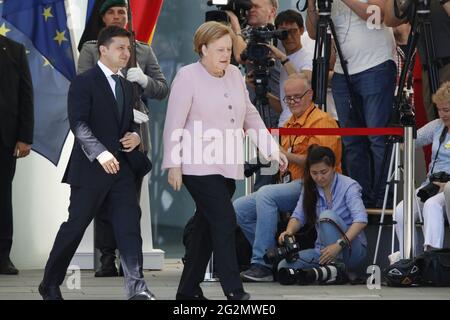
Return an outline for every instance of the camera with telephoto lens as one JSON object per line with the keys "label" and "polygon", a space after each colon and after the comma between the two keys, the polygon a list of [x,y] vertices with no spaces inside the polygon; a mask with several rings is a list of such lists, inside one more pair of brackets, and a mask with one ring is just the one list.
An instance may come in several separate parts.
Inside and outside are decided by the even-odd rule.
{"label": "camera with telephoto lens", "polygon": [[229,22],[229,17],[225,11],[232,11],[237,17],[241,25],[245,25],[246,21],[247,11],[252,8],[252,4],[251,0],[211,0],[207,2],[207,6],[211,6],[215,5],[219,10],[215,10],[206,12],[205,21]]}
{"label": "camera with telephoto lens", "polygon": [[250,177],[257,172],[262,168],[270,168],[271,166],[271,162],[264,163],[260,161],[259,157],[255,158],[257,159],[252,159],[251,161],[247,162],[245,162],[244,167],[244,175],[246,178]]}
{"label": "camera with telephoto lens", "polygon": [[300,258],[298,253],[300,249],[299,245],[296,241],[294,236],[285,235],[284,237],[282,246],[273,248],[267,250],[263,258],[266,263],[271,264],[275,264],[284,259],[289,263],[297,261]]}
{"label": "camera with telephoto lens", "polygon": [[432,197],[438,193],[440,188],[432,182],[438,182],[445,183],[449,181],[450,181],[450,175],[447,173],[442,171],[435,173],[431,174],[429,178],[430,182],[429,184],[422,188],[418,191],[417,195],[421,200],[423,203],[431,197]]}
{"label": "camera with telephoto lens", "polygon": [[340,284],[344,284],[348,282],[348,277],[346,271],[345,264],[341,262],[335,262],[317,268],[303,269],[281,268],[278,272],[278,279],[280,284],[285,285],[305,285],[317,283],[321,285]]}

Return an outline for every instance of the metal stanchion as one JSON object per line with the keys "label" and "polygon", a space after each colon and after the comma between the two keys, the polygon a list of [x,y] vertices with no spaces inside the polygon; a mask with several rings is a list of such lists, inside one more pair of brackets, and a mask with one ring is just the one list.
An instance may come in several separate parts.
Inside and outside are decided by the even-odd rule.
{"label": "metal stanchion", "polygon": [[213,254],[212,254],[205,273],[204,280],[206,282],[216,282],[220,280],[214,275],[214,258]]}
{"label": "metal stanchion", "polygon": [[415,160],[414,156],[415,138],[415,130],[414,126],[405,126],[404,131],[404,202],[403,212],[404,218],[404,223],[403,227],[404,233],[403,239],[398,239],[403,241],[403,259],[410,259],[414,258],[414,235],[415,229],[414,212],[413,208],[414,204],[414,176]]}

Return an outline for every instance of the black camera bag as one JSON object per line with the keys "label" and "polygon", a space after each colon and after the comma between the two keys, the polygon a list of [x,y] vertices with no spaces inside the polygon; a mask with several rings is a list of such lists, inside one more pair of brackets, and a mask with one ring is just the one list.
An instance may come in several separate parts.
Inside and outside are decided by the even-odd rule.
{"label": "black camera bag", "polygon": [[450,286],[450,248],[443,248],[445,249],[440,249],[428,251],[425,252],[416,258],[415,261],[420,270],[423,285],[442,287]]}

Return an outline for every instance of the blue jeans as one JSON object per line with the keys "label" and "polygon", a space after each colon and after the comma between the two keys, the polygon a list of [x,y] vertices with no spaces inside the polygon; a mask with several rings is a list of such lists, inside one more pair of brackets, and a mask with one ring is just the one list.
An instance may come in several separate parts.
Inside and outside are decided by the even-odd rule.
{"label": "blue jeans", "polygon": [[[357,104],[350,109],[350,95],[344,74],[335,73],[332,80],[332,91],[341,127],[388,127],[393,108],[393,102],[396,78],[396,65],[391,59],[381,64],[359,73],[350,76],[353,93]],[[386,144],[386,136],[356,136],[354,137],[342,137],[345,146],[346,164],[349,176],[356,180],[363,187],[363,199],[366,205],[373,205],[383,199],[386,179],[389,165],[385,165],[385,171],[381,173],[382,165]],[[358,108],[364,119],[359,119],[354,108]],[[374,191],[378,184],[380,189]],[[377,179],[382,179],[379,184]],[[373,166],[373,172],[371,168],[371,162]]]}
{"label": "blue jeans", "polygon": [[[349,248],[346,248],[340,252],[337,258],[341,260],[345,263],[346,267],[352,269],[359,266],[364,260],[366,256],[367,250],[366,246],[362,244],[358,237],[351,242],[351,256]],[[305,269],[319,267],[320,252],[318,246],[317,248],[299,251],[299,258],[296,262],[289,263],[285,260],[281,261],[278,266],[278,269],[284,268]],[[326,222],[318,222],[319,226],[318,239],[321,249],[336,242],[341,236],[341,234],[334,225]],[[336,222],[340,227],[340,228],[346,232],[349,228],[339,216],[332,211],[327,210],[321,213],[319,219],[328,218]]]}
{"label": "blue jeans", "polygon": [[275,247],[277,245],[275,237],[276,235],[279,215],[279,211],[285,212],[294,210],[301,194],[302,186],[302,180],[295,180],[289,183],[262,186],[258,191],[235,200],[233,204],[237,215],[237,222],[246,237],[252,246],[252,258],[251,263],[257,263],[271,268],[272,266],[265,263],[263,257],[267,249]]}

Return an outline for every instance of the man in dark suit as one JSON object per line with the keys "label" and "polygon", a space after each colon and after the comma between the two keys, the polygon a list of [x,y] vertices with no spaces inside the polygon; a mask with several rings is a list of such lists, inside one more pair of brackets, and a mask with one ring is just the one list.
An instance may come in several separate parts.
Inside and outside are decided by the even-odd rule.
{"label": "man in dark suit", "polygon": [[19,274],[9,257],[12,244],[13,225],[12,208],[12,183],[15,172],[17,158],[23,158],[29,154],[33,140],[34,115],[33,106],[33,87],[27,59],[24,46],[18,43],[0,35],[0,151],[0,274]]}
{"label": "man in dark suit", "polygon": [[124,272],[127,298],[153,300],[154,296],[148,289],[142,276],[142,240],[140,234],[139,212],[136,187],[134,181],[138,173],[135,160],[140,138],[136,132],[138,128],[133,121],[132,98],[132,85],[120,75],[119,69],[125,67],[130,57],[130,33],[124,29],[116,26],[111,26],[102,30],[99,35],[98,44],[100,59],[95,67],[76,77],[71,84],[68,97],[68,114],[71,130],[76,138],[63,181],[71,185],[71,192],[68,221],[61,225],[45,268],[44,278],[38,289],[44,299],[62,299],[59,287],[63,282],[70,262],[88,226],[102,205],[106,204],[111,208],[109,216],[122,257],[121,261]]}

